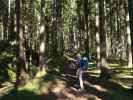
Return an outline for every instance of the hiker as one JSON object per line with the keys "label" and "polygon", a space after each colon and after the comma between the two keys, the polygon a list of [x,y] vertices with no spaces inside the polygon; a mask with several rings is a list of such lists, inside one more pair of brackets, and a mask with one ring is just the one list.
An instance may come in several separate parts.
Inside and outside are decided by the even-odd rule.
{"label": "hiker", "polygon": [[88,65],[88,61],[89,62],[87,57],[83,56],[82,58],[80,54],[78,54],[77,57],[78,58],[76,63],[78,67],[78,69],[76,73],[76,75],[78,75],[79,77],[80,87],[82,91],[84,88],[82,76],[85,69],[86,70]]}

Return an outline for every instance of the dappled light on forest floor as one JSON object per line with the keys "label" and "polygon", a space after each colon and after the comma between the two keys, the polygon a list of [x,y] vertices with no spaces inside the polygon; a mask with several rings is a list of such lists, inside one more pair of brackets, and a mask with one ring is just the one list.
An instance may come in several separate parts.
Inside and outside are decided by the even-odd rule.
{"label": "dappled light on forest floor", "polygon": [[86,81],[84,81],[84,84],[96,89],[98,91],[104,92],[108,92],[108,90],[103,87],[99,85],[91,84],[90,82]]}
{"label": "dappled light on forest floor", "polygon": [[133,96],[131,94],[127,89],[122,86],[124,85],[119,84],[119,81],[115,82],[115,77],[114,80],[110,80],[106,81],[100,80],[98,76],[99,76],[99,70],[95,67],[97,66],[93,66],[87,69],[89,70],[85,72],[83,76],[85,88],[85,90],[81,91],[80,88],[78,77],[76,74],[76,69],[71,68],[71,63],[65,59],[62,63],[60,59],[60,63],[55,61],[50,62],[49,66],[47,66],[48,68],[42,74],[40,73],[39,77],[36,77],[32,79],[29,79],[29,80],[26,85],[22,86],[19,87],[18,91],[14,90],[12,90],[13,88],[14,87],[10,88],[0,91],[1,94],[2,92],[0,99],[3,100],[11,100],[15,100],[17,97],[17,100],[132,100]]}
{"label": "dappled light on forest floor", "polygon": [[67,87],[66,84],[68,84],[63,82],[65,81],[57,80],[59,81],[53,84],[52,86],[52,83],[50,87],[47,92],[48,93],[44,93],[44,94],[47,98],[49,100],[54,100],[55,99],[56,100],[55,98],[53,99],[50,99],[54,97],[52,97],[51,96],[51,92],[53,95],[54,93],[57,99],[58,100],[77,100],[75,99],[80,100],[87,100],[87,98],[94,98],[89,100],[94,100],[92,99],[97,100],[101,100],[97,98],[99,97],[97,97],[91,94],[89,94],[83,91],[84,92],[81,92],[78,90],[72,87]]}
{"label": "dappled light on forest floor", "polygon": [[2,97],[0,99],[3,100],[43,100],[43,96],[37,94],[32,91],[25,90],[19,91],[15,91],[17,90],[13,89],[11,90],[6,94]]}
{"label": "dappled light on forest floor", "polygon": [[133,30],[133,0],[0,0],[0,100],[133,100]]}
{"label": "dappled light on forest floor", "polygon": [[14,88],[13,85],[14,84],[10,84],[6,83],[1,85],[3,86],[1,87],[0,88],[0,97],[6,94],[12,89]]}

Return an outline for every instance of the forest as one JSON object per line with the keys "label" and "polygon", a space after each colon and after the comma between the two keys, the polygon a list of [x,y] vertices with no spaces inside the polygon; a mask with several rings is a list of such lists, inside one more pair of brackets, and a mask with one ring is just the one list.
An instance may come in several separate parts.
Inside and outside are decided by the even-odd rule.
{"label": "forest", "polygon": [[0,100],[77,100],[133,100],[133,0],[0,0]]}

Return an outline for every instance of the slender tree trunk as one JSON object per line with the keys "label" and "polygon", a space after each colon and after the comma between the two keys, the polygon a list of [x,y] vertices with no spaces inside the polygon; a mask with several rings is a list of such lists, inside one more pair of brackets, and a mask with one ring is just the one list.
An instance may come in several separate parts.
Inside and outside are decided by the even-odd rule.
{"label": "slender tree trunk", "polygon": [[127,10],[127,6],[125,9],[126,15],[126,19],[127,33],[127,44],[128,58],[128,68],[131,68],[132,66],[132,56],[131,43],[131,34],[129,20],[129,12]]}
{"label": "slender tree trunk", "polygon": [[95,3],[96,9],[96,39],[97,53],[97,66],[100,67],[100,42],[99,29],[99,2],[100,1],[96,0],[96,5]]}
{"label": "slender tree trunk", "polygon": [[[128,0],[128,11],[129,11],[130,33],[131,33],[130,35],[131,35],[131,50],[133,52],[133,0]],[[133,90],[133,80],[132,80],[132,90]],[[133,59],[133,53],[132,53],[132,59]],[[132,76],[133,76],[133,73],[132,73]],[[133,60],[132,60],[133,61]],[[133,67],[133,66],[132,66]],[[133,69],[132,69],[133,70]]]}
{"label": "slender tree trunk", "polygon": [[108,68],[106,67],[108,67],[107,63],[107,59],[105,58],[107,58],[106,51],[106,35],[104,27],[105,23],[105,19],[104,6],[105,0],[99,0],[99,26],[100,40],[100,61],[101,59],[100,67],[101,71],[100,76],[100,78],[105,79],[109,78],[110,76],[108,72]]}
{"label": "slender tree trunk", "polygon": [[10,30],[11,18],[11,0],[8,0],[8,17],[7,26],[8,24],[7,28],[8,26],[7,30],[8,28],[7,33],[7,39],[9,42],[9,38],[11,37],[9,37],[11,33]]}
{"label": "slender tree trunk", "polygon": [[113,28],[115,25],[115,17],[112,21],[112,17],[113,18],[115,14],[114,10],[115,6],[112,6],[112,3],[115,1],[111,0],[110,1],[109,7],[110,6],[109,8],[110,12],[109,17],[109,21],[110,25],[109,23],[110,27],[110,35],[111,33],[110,40],[110,47],[108,48],[110,48],[109,52],[110,50],[109,56],[112,57],[114,56],[114,53],[113,44],[114,46],[113,42],[114,38],[113,40],[113,34],[112,33],[116,30]]}
{"label": "slender tree trunk", "polygon": [[16,81],[16,85],[21,84],[22,82],[22,84],[26,82],[27,74],[26,64],[27,60],[26,62],[26,57],[24,47],[25,49],[24,44],[24,40],[22,28],[22,16],[21,12],[22,2],[21,0],[16,0],[16,13],[17,27],[17,32],[19,35],[19,65],[17,67],[17,75],[16,79],[17,77]]}
{"label": "slender tree trunk", "polygon": [[77,24],[79,25],[77,25],[78,31],[78,41],[79,47],[79,51],[83,53],[84,51],[84,47],[83,43],[84,45],[83,35],[84,35],[83,31],[84,23],[83,14],[81,14],[81,13],[83,9],[82,8],[83,0],[77,0],[77,10],[76,8],[77,12],[77,16],[78,20]]}
{"label": "slender tree trunk", "polygon": [[85,26],[85,46],[84,44],[85,48],[85,52],[87,57],[89,58],[90,54],[90,33],[88,23],[88,14],[90,14],[90,10],[89,12],[90,9],[88,7],[88,3],[89,5],[88,0],[84,0],[84,20],[85,24],[84,22]]}
{"label": "slender tree trunk", "polygon": [[8,28],[8,8],[5,8],[4,13],[3,20],[4,32],[4,40],[7,40]]}
{"label": "slender tree trunk", "polygon": [[1,20],[0,25],[0,29],[1,33],[0,36],[1,34],[0,39],[3,40],[4,34],[3,28],[4,30],[3,22],[3,18],[1,14],[0,18],[0,22]]}
{"label": "slender tree trunk", "polygon": [[40,28],[40,42],[39,55],[39,70],[42,70],[44,67],[44,57],[46,46],[45,48],[46,44],[45,46],[46,39],[46,35],[45,31],[46,33],[45,28],[45,0],[41,0],[41,16],[40,25],[41,23]]}
{"label": "slender tree trunk", "polygon": [[8,32],[9,33],[8,36],[8,40],[10,41],[14,41],[15,39],[15,30],[14,32],[15,23],[14,25],[15,20],[14,22],[15,16],[14,18],[14,14],[13,11],[10,15],[10,20]]}
{"label": "slender tree trunk", "polygon": [[56,3],[57,6],[56,7],[57,11],[56,9],[57,16],[56,14],[57,20],[57,34],[58,48],[58,52],[60,56],[64,53],[63,52],[62,46],[61,46],[63,41],[62,40],[63,36],[62,38],[63,35],[62,30],[62,0],[56,0],[57,5]]}
{"label": "slender tree trunk", "polygon": [[58,55],[57,50],[58,46],[57,39],[57,11],[58,7],[57,9],[57,3],[58,1],[57,0],[53,0],[53,10],[52,15],[53,13],[52,18],[52,53],[53,57],[56,57]]}

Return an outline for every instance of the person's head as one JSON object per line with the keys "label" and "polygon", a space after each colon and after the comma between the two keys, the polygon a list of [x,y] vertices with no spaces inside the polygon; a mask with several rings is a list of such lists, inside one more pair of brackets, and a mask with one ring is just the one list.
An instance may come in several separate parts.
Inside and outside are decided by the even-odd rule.
{"label": "person's head", "polygon": [[76,56],[77,59],[80,59],[81,57],[82,56],[78,53]]}
{"label": "person's head", "polygon": [[87,57],[83,57],[83,60],[86,61],[89,59]]}

